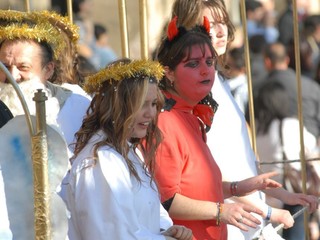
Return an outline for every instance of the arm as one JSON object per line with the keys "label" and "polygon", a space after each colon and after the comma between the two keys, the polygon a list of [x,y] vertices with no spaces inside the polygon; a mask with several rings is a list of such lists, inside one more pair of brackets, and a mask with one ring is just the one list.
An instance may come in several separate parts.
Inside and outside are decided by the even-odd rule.
{"label": "arm", "polygon": [[[217,203],[213,202],[197,200],[189,198],[177,193],[175,196],[170,208],[169,213],[173,218],[187,220],[217,220],[218,210]],[[242,204],[222,204],[222,210],[220,214],[221,221],[227,224],[231,224],[245,231],[248,231],[248,229],[245,225],[252,227],[256,227],[257,224],[260,224],[260,221],[250,214],[250,212],[261,214],[263,212],[253,207]],[[245,219],[242,224],[236,220],[241,218]]]}
{"label": "arm", "polygon": [[301,193],[292,193],[288,191],[283,188],[278,188],[280,189],[268,189],[264,190],[265,193],[275,198],[276,198],[289,205],[296,205],[309,206],[309,210],[310,212],[314,212],[317,210],[319,205],[319,201],[317,197],[312,195],[308,195]]}
{"label": "arm", "polygon": [[261,190],[271,188],[278,188],[282,186],[281,184],[269,178],[278,174],[275,172],[270,172],[268,173],[264,173],[254,177],[248,178],[244,180],[237,182],[223,182],[223,186],[224,194],[225,198],[226,198],[237,195],[238,196],[244,196],[254,192],[258,190]]}

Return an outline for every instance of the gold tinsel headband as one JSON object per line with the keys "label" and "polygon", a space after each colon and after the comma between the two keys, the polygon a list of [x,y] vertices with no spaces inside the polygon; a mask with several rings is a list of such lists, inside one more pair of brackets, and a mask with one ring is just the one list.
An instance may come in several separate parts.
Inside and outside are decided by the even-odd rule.
{"label": "gold tinsel headband", "polygon": [[17,11],[13,10],[0,10],[0,21],[3,20],[10,22],[21,22],[22,20],[26,19],[26,12]]}
{"label": "gold tinsel headband", "polygon": [[45,11],[36,11],[28,13],[24,12],[15,11],[7,10],[0,10],[0,22],[4,20],[6,24],[0,28],[0,41],[6,39],[12,40],[17,39],[25,39],[34,40],[40,42],[47,42],[51,46],[54,53],[54,58],[58,59],[59,55],[66,46],[67,46],[65,40],[62,35],[62,31],[66,34],[73,44],[76,44],[79,38],[78,27],[70,22],[69,19],[53,12]]}
{"label": "gold tinsel headband", "polygon": [[61,50],[65,48],[66,44],[58,30],[49,23],[42,23],[32,26],[28,24],[14,23],[0,28],[0,40],[9,40],[22,39],[33,40],[39,42],[46,42],[51,46],[54,53],[54,58],[58,60],[58,57],[61,52]]}
{"label": "gold tinsel headband", "polygon": [[95,74],[87,78],[84,85],[84,90],[89,93],[93,93],[98,92],[100,88],[105,81],[110,81],[111,83],[115,81],[120,81],[127,78],[138,78],[142,77],[155,78],[156,81],[159,82],[163,76],[164,72],[162,65],[158,62],[146,60],[134,60],[127,64],[114,64],[105,68],[101,70]]}

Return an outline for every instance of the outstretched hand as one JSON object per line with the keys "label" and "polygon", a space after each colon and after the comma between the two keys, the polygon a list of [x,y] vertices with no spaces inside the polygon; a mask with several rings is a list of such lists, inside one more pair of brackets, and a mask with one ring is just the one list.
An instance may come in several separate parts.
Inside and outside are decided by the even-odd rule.
{"label": "outstretched hand", "polygon": [[238,192],[240,196],[243,196],[248,195],[258,190],[261,190],[273,188],[278,188],[283,186],[279,183],[274,180],[270,179],[272,177],[278,175],[278,173],[276,172],[267,172],[269,173],[264,173],[254,177],[248,178],[239,182],[238,184],[239,190]]}
{"label": "outstretched hand", "polygon": [[248,231],[248,227],[256,228],[256,226],[262,223],[255,217],[250,213],[255,213],[261,215],[264,213],[260,210],[255,208],[241,203],[225,203],[227,204],[223,204],[223,209],[221,215],[221,221],[222,221],[227,224],[231,224],[239,228],[244,231]]}

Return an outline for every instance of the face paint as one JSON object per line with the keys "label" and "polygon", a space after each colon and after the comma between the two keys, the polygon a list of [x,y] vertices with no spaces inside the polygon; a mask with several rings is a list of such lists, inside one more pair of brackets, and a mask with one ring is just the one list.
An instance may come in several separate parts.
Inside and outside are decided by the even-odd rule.
{"label": "face paint", "polygon": [[191,47],[190,57],[182,60],[177,66],[174,72],[174,87],[179,96],[191,105],[195,105],[207,95],[210,91],[214,82],[215,68],[215,59],[210,50],[209,46],[205,45],[204,50],[198,45],[195,45]]}

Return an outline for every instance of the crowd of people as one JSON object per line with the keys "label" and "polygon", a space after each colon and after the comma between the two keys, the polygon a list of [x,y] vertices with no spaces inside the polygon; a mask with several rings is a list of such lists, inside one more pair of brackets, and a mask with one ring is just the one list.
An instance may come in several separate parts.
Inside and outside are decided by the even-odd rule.
{"label": "crowd of people", "polygon": [[[46,93],[46,120],[59,134],[64,141],[67,154],[64,165],[54,157],[49,159],[49,174],[56,174],[58,168],[66,173],[59,184],[52,186],[52,201],[57,207],[51,226],[53,239],[165,239],[196,240],[211,239],[250,240],[259,238],[263,229],[268,223],[283,224],[283,239],[300,240],[306,235],[301,214],[296,220],[291,216],[305,205],[315,220],[317,215],[319,196],[311,193],[294,192],[282,186],[283,178],[281,165],[260,165],[260,162],[283,160],[284,152],[289,159],[300,159],[299,125],[296,106],[298,102],[294,65],[289,65],[292,60],[292,43],[280,43],[281,33],[272,16],[272,1],[246,0],[249,34],[252,51],[263,60],[264,71],[257,71],[259,82],[254,82],[255,116],[257,123],[257,154],[253,151],[249,137],[247,84],[243,48],[232,48],[236,29],[230,19],[224,0],[174,0],[171,17],[152,60],[117,58],[106,44],[106,28],[89,20],[90,0],[73,0],[74,20],[72,24],[68,18],[49,11],[20,12],[11,10],[0,10],[0,59],[20,87],[32,115],[36,114],[32,95],[40,88]],[[33,189],[31,176],[32,162],[26,154],[19,150],[20,155],[26,158],[18,174],[22,180],[15,183],[6,161],[10,161],[10,156],[0,160],[0,239],[34,239],[34,225],[30,218],[33,214]],[[307,63],[320,60],[315,49],[304,61],[308,77],[301,78],[305,147],[308,156],[316,156],[319,146],[320,127],[319,70]],[[18,97],[5,72],[0,70],[0,136],[9,142],[17,140],[3,134],[11,119],[25,114]],[[304,43],[319,50],[320,21],[316,15],[308,16],[305,11],[301,22],[307,35]],[[312,240],[317,240],[316,232],[311,233]],[[253,39],[261,39],[261,46]],[[299,164],[291,164],[299,170]],[[318,73],[314,80],[309,77]],[[18,197],[17,192],[26,197]],[[314,167],[320,171],[316,162]]]}

